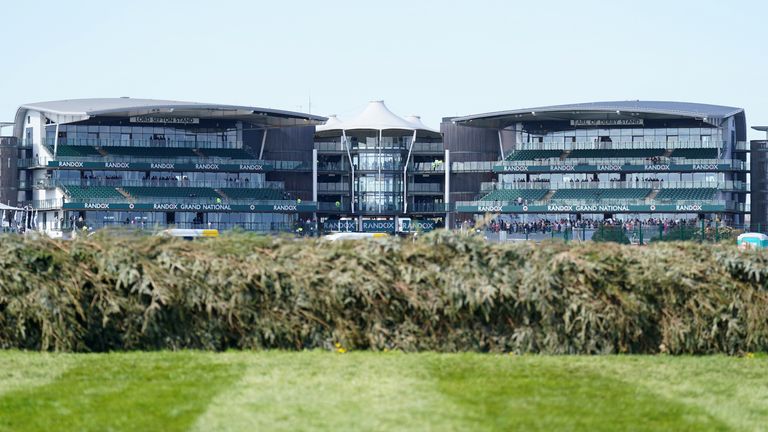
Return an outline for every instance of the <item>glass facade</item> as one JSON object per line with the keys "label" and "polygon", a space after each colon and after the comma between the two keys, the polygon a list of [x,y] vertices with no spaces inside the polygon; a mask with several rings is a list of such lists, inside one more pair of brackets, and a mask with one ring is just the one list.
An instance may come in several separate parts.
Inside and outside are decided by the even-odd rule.
{"label": "glass facade", "polygon": [[[315,137],[315,148],[318,152],[318,183],[323,185],[320,201],[326,200],[325,208],[349,211],[355,213],[392,216],[412,211],[438,213],[445,213],[446,208],[431,205],[443,202],[444,167],[442,159],[444,151],[440,134],[422,132],[413,143],[413,130],[384,130],[348,130],[344,133],[340,130]],[[411,187],[404,187],[404,172]],[[340,180],[338,174],[331,171],[342,171]],[[406,209],[406,198],[409,204]]]}
{"label": "glass facade", "polygon": [[668,144],[681,143],[697,143],[701,147],[708,147],[724,141],[724,137],[720,128],[712,127],[677,127],[673,128],[615,128],[611,129],[583,128],[552,132],[545,134],[534,134],[525,132],[521,134],[521,143],[563,144],[582,143],[614,143],[626,148],[634,148],[633,144],[659,144],[662,149]]}
{"label": "glass facade", "polygon": [[58,126],[58,135],[55,125],[47,125],[45,132],[45,141],[47,145],[53,145],[54,140],[58,136],[58,144],[67,145],[127,146],[138,147],[176,147],[199,148],[228,148],[241,147],[242,135],[242,126],[229,121],[230,125],[215,127],[196,127],[200,125],[170,126],[140,126],[63,124]]}

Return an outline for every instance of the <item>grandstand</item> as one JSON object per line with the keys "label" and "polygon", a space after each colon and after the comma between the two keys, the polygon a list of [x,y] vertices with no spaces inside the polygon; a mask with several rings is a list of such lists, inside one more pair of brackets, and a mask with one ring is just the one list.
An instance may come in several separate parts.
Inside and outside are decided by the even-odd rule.
{"label": "grandstand", "polygon": [[544,189],[497,189],[479,199],[482,201],[514,201],[519,198],[526,201],[537,201],[542,199],[547,194],[548,190]]}
{"label": "grandstand", "polygon": [[573,150],[568,154],[568,158],[604,159],[622,159],[643,158],[658,157],[664,155],[667,149],[631,149],[593,149]]}
{"label": "grandstand", "polygon": [[134,197],[164,197],[213,198],[218,198],[222,197],[213,188],[193,187],[132,187],[127,186],[122,188],[122,190]]}
{"label": "grandstand", "polygon": [[545,159],[556,158],[560,158],[563,153],[563,150],[519,150],[511,153],[507,156],[506,161],[531,161]]}
{"label": "grandstand", "polygon": [[712,148],[686,148],[684,149],[674,149],[672,152],[671,157],[691,159],[718,159],[718,149]]}
{"label": "grandstand", "polygon": [[691,201],[712,200],[717,192],[716,188],[685,189],[673,189],[661,189],[656,196],[656,199],[662,201]]}
{"label": "grandstand", "polygon": [[263,188],[221,188],[221,192],[232,199],[241,199],[264,200],[279,200],[284,199],[285,192],[277,189]]}
{"label": "grandstand", "polygon": [[551,198],[553,200],[588,200],[592,201],[609,200],[639,200],[643,199],[650,194],[651,189],[558,189]]}
{"label": "grandstand", "polygon": [[[747,210],[747,155],[744,111],[738,108],[675,102],[620,101],[531,108],[452,118],[451,138],[475,140],[482,136],[477,129],[488,129],[488,149],[495,143],[505,156],[493,165],[492,172],[498,176],[494,183],[514,185],[510,190],[495,190],[489,193],[475,195],[474,201],[460,201],[455,205],[459,213],[476,214],[492,210],[514,214],[526,213],[528,218],[549,218],[553,212],[561,219],[564,212],[572,212],[571,218],[599,219],[620,217],[682,219],[707,219],[743,223]],[[497,205],[489,208],[488,202],[515,202],[518,197],[530,204],[523,206]],[[465,161],[461,166],[473,166]],[[461,134],[463,126],[468,132]]]}
{"label": "grandstand", "polygon": [[83,186],[69,185],[64,188],[66,193],[72,200],[85,199],[85,200],[92,199],[122,199],[125,197],[118,192],[116,188],[103,186]]}
{"label": "grandstand", "polygon": [[[140,221],[142,225],[183,228],[206,227],[225,229],[237,227],[258,230],[289,229],[302,213],[307,217],[317,210],[317,203],[312,200],[311,162],[302,155],[311,155],[313,143],[310,129],[325,120],[318,116],[259,108],[182,102],[120,98],[71,100],[28,104],[20,107],[17,116],[32,138],[29,151],[41,162],[16,178],[33,178],[37,187],[22,198],[40,210],[41,230],[50,231],[87,227],[97,228],[119,222]],[[306,136],[305,141],[291,155],[299,158],[289,159],[284,157],[285,137]],[[258,160],[254,154],[270,154],[275,160]],[[266,183],[278,188],[290,183],[294,189],[263,188]],[[62,226],[77,220],[80,226]]]}

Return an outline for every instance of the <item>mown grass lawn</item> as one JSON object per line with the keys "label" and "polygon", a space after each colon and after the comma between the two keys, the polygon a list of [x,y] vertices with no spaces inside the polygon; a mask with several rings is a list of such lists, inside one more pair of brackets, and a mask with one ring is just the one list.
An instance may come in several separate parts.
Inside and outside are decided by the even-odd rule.
{"label": "mown grass lawn", "polygon": [[768,358],[710,357],[620,356],[568,357],[421,353],[234,352],[226,353],[179,352],[98,354],[49,354],[0,351],[0,430],[24,431],[31,430],[203,430],[337,430],[590,430],[766,430],[768,426]]}

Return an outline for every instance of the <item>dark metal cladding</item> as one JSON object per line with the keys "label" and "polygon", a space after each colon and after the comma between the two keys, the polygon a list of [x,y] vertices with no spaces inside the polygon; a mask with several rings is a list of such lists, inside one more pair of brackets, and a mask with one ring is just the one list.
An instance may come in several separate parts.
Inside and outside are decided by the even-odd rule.
{"label": "dark metal cladding", "polygon": [[18,140],[14,137],[0,137],[0,202],[7,205],[16,206],[18,202],[18,196],[19,176],[17,168],[18,152]]}

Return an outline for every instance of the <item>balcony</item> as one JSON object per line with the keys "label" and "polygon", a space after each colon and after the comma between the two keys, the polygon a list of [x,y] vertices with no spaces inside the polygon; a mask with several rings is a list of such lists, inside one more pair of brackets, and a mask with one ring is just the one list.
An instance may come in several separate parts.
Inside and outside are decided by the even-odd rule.
{"label": "balcony", "polygon": [[318,202],[318,212],[346,213],[350,213],[350,207],[349,203],[339,202]]}
{"label": "balcony", "polygon": [[564,189],[662,189],[676,188],[683,189],[706,188],[714,188],[727,191],[749,192],[749,184],[741,181],[728,181],[623,181],[593,182],[589,181],[573,182],[512,182],[508,183],[486,182],[481,183],[481,192],[490,192],[494,190],[518,190],[541,189],[553,190]]}
{"label": "balcony", "polygon": [[301,161],[282,161],[276,160],[272,161],[255,159],[233,159],[218,157],[185,157],[185,156],[170,158],[152,158],[132,156],[112,156],[57,156],[55,160],[67,161],[90,162],[100,163],[111,162],[144,163],[163,163],[178,164],[189,163],[193,164],[198,163],[212,163],[238,165],[239,164],[247,165],[258,164],[264,164],[269,166],[276,170],[293,170],[306,169],[306,166]]}
{"label": "balcony", "polygon": [[[501,161],[491,162],[491,171],[496,167],[511,167],[518,168],[505,173],[526,173],[525,167],[543,167],[539,169],[530,171],[549,171],[551,166],[553,171],[571,171],[566,169],[560,170],[559,167],[591,167],[600,165],[609,166],[614,165],[619,166],[644,167],[648,165],[727,165],[734,170],[746,170],[747,166],[744,161],[725,159],[690,159],[675,157],[660,157],[652,162],[647,158],[569,158],[565,160],[554,158],[531,160]],[[606,169],[605,172],[620,171],[620,169]],[[589,171],[599,171],[590,168]],[[473,162],[470,164],[479,164]],[[460,171],[453,168],[454,171]]]}
{"label": "balcony", "polygon": [[420,203],[410,203],[408,206],[407,213],[443,213],[451,211],[452,205],[449,203]]}
{"label": "balcony", "polygon": [[317,188],[318,192],[325,193],[329,192],[334,193],[347,193],[350,191],[350,187],[349,183],[345,182],[346,183],[318,183]]}
{"label": "balcony", "polygon": [[318,172],[337,172],[344,173],[350,171],[349,164],[345,162],[325,162],[323,163],[318,163],[317,168]]}
{"label": "balcony", "polygon": [[[514,201],[461,201],[454,203],[458,211],[465,211],[458,208],[480,208],[477,212],[482,213],[487,211],[483,208],[494,207],[493,213],[525,213],[548,212],[593,213],[616,212],[629,213],[672,212],[704,213],[725,211],[736,212],[749,212],[749,204],[740,203],[718,199],[706,200],[646,200],[620,199],[598,200],[562,199],[555,201],[530,201],[524,204],[519,204]],[[604,209],[599,206],[620,207],[626,205],[626,209]],[[710,210],[706,207],[717,207],[717,210]]]}
{"label": "balcony", "polygon": [[691,141],[683,141],[669,142],[665,141],[647,142],[622,142],[618,141],[597,143],[592,141],[572,142],[549,142],[517,143],[515,150],[582,150],[619,149],[641,149],[645,150],[674,148],[676,149],[721,148],[725,146],[727,142],[721,141],[706,141],[695,140]]}
{"label": "balcony", "polygon": [[443,193],[443,187],[442,183],[414,183],[408,185],[407,192],[408,194],[417,195],[439,195]]}
{"label": "balcony", "polygon": [[418,173],[441,173],[441,174],[445,172],[445,165],[442,161],[438,161],[438,163],[434,162],[428,162],[414,163],[409,165],[409,172]]}
{"label": "balcony", "polygon": [[500,164],[502,162],[494,161],[475,161],[471,162],[455,162],[451,163],[451,173],[469,173],[480,172],[487,173],[493,171],[493,167]]}
{"label": "balcony", "polygon": [[359,202],[356,206],[356,211],[359,213],[371,213],[376,214],[397,213],[402,211],[402,203],[389,203],[367,202]]}
{"label": "balcony", "polygon": [[16,159],[17,168],[23,169],[34,168],[44,168],[43,162],[45,162],[39,158],[28,158],[26,159]]}
{"label": "balcony", "polygon": [[[229,141],[225,142],[217,141],[189,140],[153,139],[148,140],[120,139],[114,140],[110,139],[88,138],[59,138],[57,145],[83,146],[100,147],[134,147],[139,148],[143,147],[162,148],[186,148],[209,149],[242,149],[245,144],[241,141]],[[53,147],[55,142],[54,138],[44,138],[44,145]]]}
{"label": "balcony", "polygon": [[314,148],[320,153],[346,153],[347,150],[345,145],[340,141],[316,141],[314,144]]}
{"label": "balcony", "polygon": [[445,149],[443,142],[437,143],[433,143],[415,142],[412,148],[413,153],[418,154],[443,154]]}
{"label": "balcony", "polygon": [[280,181],[256,181],[252,182],[238,181],[205,180],[171,179],[146,179],[132,180],[119,178],[115,179],[95,178],[89,178],[87,179],[76,179],[72,180],[64,179],[51,179],[39,180],[36,184],[36,188],[42,189],[63,186],[78,186],[85,187],[98,186],[121,187],[191,187],[220,188],[241,188],[245,189],[250,188],[259,188],[285,190],[284,182]]}

